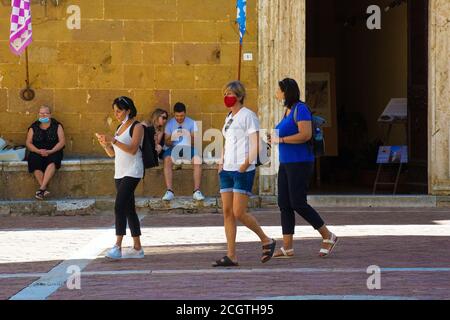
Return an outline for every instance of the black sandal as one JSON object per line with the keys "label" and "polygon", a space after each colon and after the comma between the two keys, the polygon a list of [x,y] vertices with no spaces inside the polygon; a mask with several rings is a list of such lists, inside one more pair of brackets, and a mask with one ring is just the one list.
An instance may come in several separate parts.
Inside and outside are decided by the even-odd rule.
{"label": "black sandal", "polygon": [[274,253],[276,245],[276,241],[273,239],[272,238],[272,243],[265,245],[262,246],[263,250],[261,262],[264,263],[268,262],[272,257]]}
{"label": "black sandal", "polygon": [[40,190],[42,189],[38,190],[35,194],[35,198],[39,200],[44,200],[45,190]]}
{"label": "black sandal", "polygon": [[214,267],[236,267],[240,265],[236,262],[233,262],[228,256],[224,256],[222,259],[218,260],[214,263],[211,265]]}

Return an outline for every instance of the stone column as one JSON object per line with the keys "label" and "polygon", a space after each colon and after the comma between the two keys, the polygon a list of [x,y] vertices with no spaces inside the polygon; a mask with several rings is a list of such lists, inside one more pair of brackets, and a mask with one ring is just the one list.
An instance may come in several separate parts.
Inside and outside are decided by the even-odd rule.
{"label": "stone column", "polygon": [[446,0],[430,0],[429,39],[429,147],[429,193],[436,195],[450,195],[450,87],[450,1]]}
{"label": "stone column", "polygon": [[[305,0],[258,0],[258,35],[259,67],[258,110],[261,128],[270,130],[278,123],[282,115],[283,109],[275,99],[275,95],[279,81],[286,77],[294,78],[299,84],[304,100],[305,86],[306,44],[305,40],[306,32]],[[266,176],[260,175],[260,195],[273,195],[277,194],[276,185],[276,176]]]}

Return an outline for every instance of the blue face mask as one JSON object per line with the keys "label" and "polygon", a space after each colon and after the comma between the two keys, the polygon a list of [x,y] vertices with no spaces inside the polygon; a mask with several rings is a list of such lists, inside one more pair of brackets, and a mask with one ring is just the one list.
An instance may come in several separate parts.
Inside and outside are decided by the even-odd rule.
{"label": "blue face mask", "polygon": [[50,122],[50,118],[46,117],[44,118],[39,118],[39,122],[42,123],[44,123],[45,124]]}

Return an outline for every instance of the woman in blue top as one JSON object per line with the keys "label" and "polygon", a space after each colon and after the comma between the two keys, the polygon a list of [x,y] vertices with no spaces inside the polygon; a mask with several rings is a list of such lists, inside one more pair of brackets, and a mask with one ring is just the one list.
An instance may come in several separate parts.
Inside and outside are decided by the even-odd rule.
{"label": "woman in blue top", "polygon": [[330,232],[319,215],[307,202],[307,191],[309,183],[314,171],[314,155],[311,143],[312,135],[312,115],[306,104],[300,101],[300,90],[295,80],[287,78],[279,82],[279,88],[277,92],[277,99],[282,102],[286,110],[283,118],[276,128],[278,132],[278,136],[271,137],[271,143],[279,145],[279,154],[280,164],[278,176],[278,204],[281,211],[281,220],[283,235],[283,247],[274,254],[274,258],[289,258],[294,256],[293,243],[293,238],[295,227],[295,211],[299,214],[323,236],[323,244],[319,254],[322,258],[328,256],[334,248],[338,239],[334,234]]}

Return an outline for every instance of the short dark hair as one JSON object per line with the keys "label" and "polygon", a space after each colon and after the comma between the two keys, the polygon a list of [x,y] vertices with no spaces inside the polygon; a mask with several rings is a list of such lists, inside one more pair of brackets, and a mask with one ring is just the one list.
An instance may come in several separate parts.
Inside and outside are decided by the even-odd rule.
{"label": "short dark hair", "polygon": [[299,87],[297,83],[294,79],[288,78],[286,78],[279,82],[279,86],[281,90],[285,95],[285,106],[290,109],[296,104],[301,101],[300,98],[300,91]]}
{"label": "short dark hair", "polygon": [[127,111],[130,110],[129,118],[135,118],[137,114],[137,110],[132,99],[128,97],[124,96],[122,96],[117,98],[113,101],[112,107],[114,110],[114,106],[117,106],[118,109]]}
{"label": "short dark hair", "polygon": [[181,102],[177,102],[174,106],[174,112],[180,113],[182,112],[186,113],[186,108],[185,104]]}

